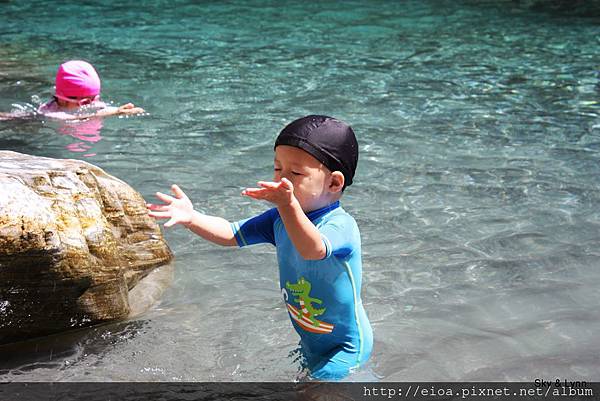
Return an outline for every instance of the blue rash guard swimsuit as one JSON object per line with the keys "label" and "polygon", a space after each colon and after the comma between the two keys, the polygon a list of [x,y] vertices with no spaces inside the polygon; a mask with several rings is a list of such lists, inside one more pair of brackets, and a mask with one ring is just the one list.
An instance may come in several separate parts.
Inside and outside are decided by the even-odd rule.
{"label": "blue rash guard swimsuit", "polygon": [[271,243],[277,247],[281,291],[291,320],[301,339],[300,343],[313,379],[336,380],[344,377],[367,360],[371,354],[373,341],[372,330],[360,297],[362,273],[360,234],[355,220],[341,208],[338,201],[324,208],[310,212],[306,215],[318,229],[326,247],[326,256],[321,260],[306,260],[301,257],[290,240],[276,207],[257,216],[231,224],[239,247],[261,243]]}

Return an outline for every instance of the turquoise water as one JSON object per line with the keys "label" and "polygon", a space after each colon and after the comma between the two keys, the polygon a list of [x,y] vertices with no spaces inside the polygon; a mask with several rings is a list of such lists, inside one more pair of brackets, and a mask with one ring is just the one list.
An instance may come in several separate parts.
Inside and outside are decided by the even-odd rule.
{"label": "turquoise water", "polygon": [[[36,119],[0,122],[0,148],[43,156],[84,159],[125,180],[149,199],[175,182],[186,191],[198,209],[235,220],[263,211],[268,206],[240,196],[240,190],[272,175],[272,144],[278,131],[289,121],[310,113],[333,115],[352,124],[358,136],[361,153],[355,184],[344,194],[343,205],[357,218],[363,238],[363,299],[374,329],[375,347],[370,363],[356,378],[371,380],[531,380],[535,378],[597,381],[600,376],[600,250],[600,23],[598,2],[567,9],[555,2],[533,7],[533,2],[485,1],[328,1],[312,4],[266,1],[195,4],[183,1],[129,2],[58,2],[50,8],[45,1],[0,3],[0,110],[30,110],[50,97],[56,65],[67,59],[82,58],[94,63],[103,81],[103,100],[118,104],[130,101],[148,110],[148,115],[104,120],[103,127],[83,127]],[[297,340],[280,299],[274,250],[266,245],[236,251],[211,245],[178,227],[165,232],[177,258],[175,280],[158,305],[140,318],[0,349],[0,381],[214,381],[295,380],[298,371]]]}

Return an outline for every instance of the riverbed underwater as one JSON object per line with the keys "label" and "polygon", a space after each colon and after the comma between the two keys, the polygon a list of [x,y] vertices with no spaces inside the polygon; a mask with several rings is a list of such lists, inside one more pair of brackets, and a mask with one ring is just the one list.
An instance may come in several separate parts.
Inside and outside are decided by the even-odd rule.
{"label": "riverbed underwater", "polygon": [[[113,104],[131,102],[146,109],[146,115],[104,119],[101,125],[69,124],[40,118],[0,121],[0,148],[40,156],[86,160],[127,182],[149,201],[176,182],[200,210],[235,221],[259,213],[271,206],[240,196],[241,189],[271,178],[275,135],[290,121],[308,114],[328,114],[352,124],[361,147],[355,183],[345,192],[341,203],[356,219],[361,230],[363,254],[363,301],[374,330],[374,350],[369,363],[350,380],[409,381],[532,381],[536,378],[597,381],[600,376],[600,56],[599,2],[471,1],[464,0],[308,2],[235,0],[223,2],[164,1],[43,2],[0,2],[0,111],[32,110],[51,97],[56,66],[70,58],[90,61],[102,77],[102,99]],[[232,250],[210,244],[178,226],[164,231],[176,258],[174,280],[157,305],[138,318],[0,347],[0,381],[294,381],[299,375],[298,341],[280,296],[275,248],[266,245]]]}

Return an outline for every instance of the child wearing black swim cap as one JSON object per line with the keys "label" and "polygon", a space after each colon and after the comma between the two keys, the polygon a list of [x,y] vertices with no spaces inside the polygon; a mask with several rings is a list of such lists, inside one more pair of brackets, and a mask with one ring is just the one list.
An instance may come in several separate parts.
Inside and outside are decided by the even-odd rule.
{"label": "child wearing black swim cap", "polygon": [[259,181],[259,188],[247,188],[241,193],[251,198],[270,201],[275,207],[251,218],[232,223],[218,217],[204,215],[194,210],[191,202],[178,186],[172,185],[174,197],[160,193],[155,194],[165,203],[161,205],[148,204],[149,215],[158,218],[170,218],[165,227],[181,224],[206,239],[218,244],[241,247],[261,243],[270,243],[276,246],[282,295],[292,323],[300,337],[301,348],[311,375],[314,379],[335,380],[343,378],[369,358],[373,345],[372,330],[360,297],[362,280],[361,242],[356,222],[340,205],[340,199],[345,188],[352,184],[358,160],[358,144],[352,128],[343,122],[331,117],[312,115],[293,121],[282,130],[275,142],[274,181]]}

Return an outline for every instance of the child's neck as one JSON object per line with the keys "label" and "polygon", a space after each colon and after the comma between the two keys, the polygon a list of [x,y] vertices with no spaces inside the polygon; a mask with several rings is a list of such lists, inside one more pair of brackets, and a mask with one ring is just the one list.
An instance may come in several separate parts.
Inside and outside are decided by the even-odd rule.
{"label": "child's neck", "polygon": [[319,202],[316,204],[312,205],[311,210],[303,210],[306,214],[310,213],[314,211],[322,209],[332,205],[337,202],[341,199],[341,194],[331,194],[334,196],[331,196],[321,202]]}

